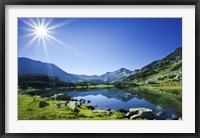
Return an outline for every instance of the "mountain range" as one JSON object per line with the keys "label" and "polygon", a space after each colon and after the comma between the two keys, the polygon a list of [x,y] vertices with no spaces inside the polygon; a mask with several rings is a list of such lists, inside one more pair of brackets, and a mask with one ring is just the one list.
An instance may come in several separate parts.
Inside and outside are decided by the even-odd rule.
{"label": "mountain range", "polygon": [[58,77],[61,80],[67,82],[82,82],[86,81],[93,82],[99,84],[105,83],[124,82],[135,83],[140,85],[153,84],[168,84],[173,85],[178,83],[182,83],[182,48],[180,47],[174,51],[161,60],[157,60],[145,66],[139,70],[138,69],[133,71],[129,70],[125,68],[121,68],[115,71],[111,72],[106,72],[105,74],[99,75],[91,75],[93,76],[85,75],[80,75],[68,73],[61,69],[57,66],[53,64],[49,63],[46,63],[26,58],[18,58],[18,74],[19,76],[23,74],[45,74],[45,75]]}
{"label": "mountain range", "polygon": [[68,73],[61,69],[57,66],[53,64],[34,60],[27,58],[21,57],[19,58],[18,59],[18,74],[19,76],[25,74],[44,74],[50,76],[55,76],[59,78],[61,80],[67,82],[79,82],[88,81],[93,82],[98,84],[107,83],[111,83],[122,80],[123,79],[137,72],[139,70],[131,71],[127,69],[123,68],[112,72],[108,72],[104,74],[97,76],[99,75],[88,76],[90,75],[79,75]]}

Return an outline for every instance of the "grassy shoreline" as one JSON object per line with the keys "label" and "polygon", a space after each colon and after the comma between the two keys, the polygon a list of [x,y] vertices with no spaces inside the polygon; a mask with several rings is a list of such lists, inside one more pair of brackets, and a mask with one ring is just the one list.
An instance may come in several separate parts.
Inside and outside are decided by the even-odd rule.
{"label": "grassy shoreline", "polygon": [[148,89],[149,90],[158,90],[167,92],[178,93],[182,93],[182,86],[139,86],[139,89],[144,90]]}
{"label": "grassy shoreline", "polygon": [[[104,113],[100,113],[94,110],[91,110],[87,108],[87,105],[82,105],[84,106],[79,107],[77,112],[73,111],[73,110],[66,106],[60,107],[59,108],[55,105],[58,103],[63,102],[62,100],[51,100],[39,97],[27,96],[19,94],[18,95],[18,119],[21,120],[122,120],[126,119],[127,120],[129,118],[124,118],[122,113],[117,111],[115,112],[111,115]],[[39,101],[45,101],[49,103],[50,105],[46,107],[42,108],[39,107]]]}

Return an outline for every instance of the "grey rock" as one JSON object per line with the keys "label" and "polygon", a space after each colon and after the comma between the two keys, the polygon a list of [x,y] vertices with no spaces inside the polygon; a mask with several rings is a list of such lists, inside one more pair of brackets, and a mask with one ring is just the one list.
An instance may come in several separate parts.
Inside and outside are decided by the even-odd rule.
{"label": "grey rock", "polygon": [[71,100],[71,97],[66,94],[57,94],[59,95],[55,95],[51,98],[53,99],[58,100],[67,100],[65,101]]}
{"label": "grey rock", "polygon": [[130,119],[135,119],[139,118],[153,120],[154,118],[154,116],[152,110],[147,108],[131,108],[130,110],[129,108],[130,115]]}
{"label": "grey rock", "polygon": [[50,104],[45,101],[40,101],[39,104],[40,109],[41,108],[45,107],[49,105]]}
{"label": "grey rock", "polygon": [[78,111],[76,103],[76,101],[71,101],[67,103],[66,102],[66,106],[67,106],[73,110],[74,111]]}
{"label": "grey rock", "polygon": [[131,114],[132,113],[128,112],[123,116],[128,117],[132,116],[131,115]]}

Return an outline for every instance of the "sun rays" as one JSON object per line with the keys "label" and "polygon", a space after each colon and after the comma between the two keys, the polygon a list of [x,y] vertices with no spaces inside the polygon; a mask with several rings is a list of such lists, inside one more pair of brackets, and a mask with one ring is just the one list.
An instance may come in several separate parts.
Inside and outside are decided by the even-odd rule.
{"label": "sun rays", "polygon": [[26,48],[27,48],[32,45],[33,45],[34,42],[37,42],[37,45],[41,45],[45,47],[46,47],[46,42],[51,40],[61,45],[63,45],[63,42],[56,38],[53,34],[57,28],[67,25],[73,22],[75,20],[68,20],[55,24],[52,23],[52,19],[44,18],[31,18],[22,21],[28,26],[23,28],[26,32],[26,34],[22,37],[31,37],[30,41],[26,44]]}
{"label": "sun rays", "polygon": [[60,49],[63,49],[60,51],[65,51],[69,53],[74,56],[78,57],[83,60],[83,59],[88,56],[80,50],[75,45],[71,45],[73,44],[70,38],[72,38],[66,36],[67,32],[71,32],[67,30],[71,28],[67,25],[71,25],[70,26],[76,22],[82,20],[79,18],[21,18],[19,19],[20,23],[19,28],[18,28],[20,33],[19,36],[19,40],[24,42],[21,47],[24,53],[31,52],[31,54],[33,54],[37,55],[38,53],[39,52],[43,58],[47,61],[51,62],[51,60],[52,56],[56,56],[55,55],[51,53]]}
{"label": "sun rays", "polygon": [[[62,27],[69,24],[73,22],[75,20],[65,20],[59,23],[53,23],[53,19],[49,18],[27,18],[29,19],[24,19],[22,20],[25,25],[20,29],[23,29],[25,33],[26,34],[21,37],[24,39],[30,38],[25,45],[24,49],[28,49],[31,46],[36,46],[36,47],[40,46],[43,50],[44,55],[47,61],[51,61],[48,51],[48,43],[46,42],[50,41],[56,42],[58,46],[59,45],[64,46],[64,43],[53,35],[56,35],[57,30],[56,29],[60,27]],[[50,76],[54,76],[51,65],[48,65],[47,67],[48,69],[48,73]],[[51,43],[53,42],[49,42]]]}

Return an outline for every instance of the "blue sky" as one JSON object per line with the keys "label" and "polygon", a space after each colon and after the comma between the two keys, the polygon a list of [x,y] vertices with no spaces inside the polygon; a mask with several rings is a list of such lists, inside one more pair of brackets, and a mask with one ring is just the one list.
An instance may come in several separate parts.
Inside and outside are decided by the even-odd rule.
{"label": "blue sky", "polygon": [[[18,18],[18,57],[25,57],[45,62],[52,63],[69,73],[91,75],[99,75],[109,71],[113,71],[123,67],[132,70],[139,69],[155,60],[162,59],[177,48],[182,46],[182,18],[44,18],[46,19],[38,18]],[[29,43],[38,32],[30,26],[41,24],[44,20],[44,25],[50,22],[46,28],[51,27],[51,32],[46,32],[53,37],[48,39],[45,38],[45,45],[37,38],[33,43]],[[30,28],[37,33],[34,35],[30,35],[31,33]]]}

